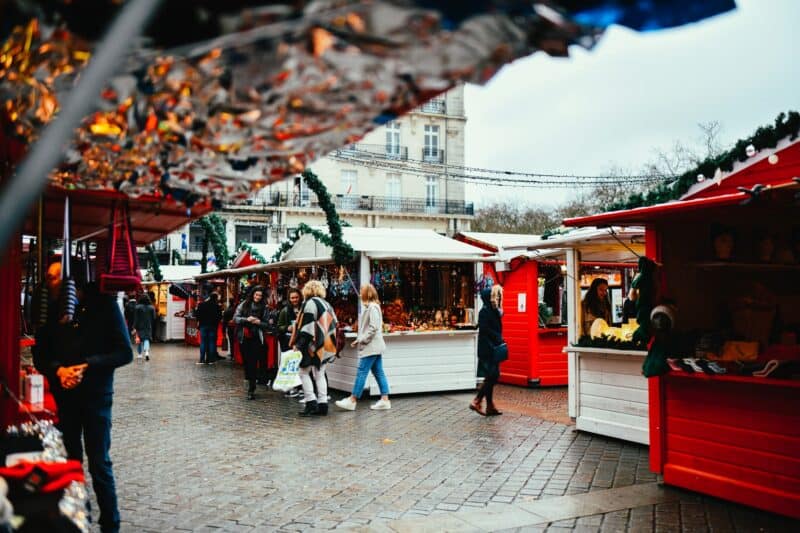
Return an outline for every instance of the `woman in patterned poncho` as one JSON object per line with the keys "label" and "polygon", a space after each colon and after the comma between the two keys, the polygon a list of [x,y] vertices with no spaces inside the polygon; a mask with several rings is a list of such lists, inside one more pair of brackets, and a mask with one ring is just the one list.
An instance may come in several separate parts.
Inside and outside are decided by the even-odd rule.
{"label": "woman in patterned poncho", "polygon": [[[305,399],[305,409],[299,413],[301,416],[318,415],[326,416],[328,411],[327,396],[327,383],[325,372],[327,364],[336,354],[335,336],[337,320],[334,310],[325,299],[326,291],[323,285],[318,280],[311,280],[305,284],[302,290],[304,301],[301,311],[298,315],[297,322],[290,342],[302,355],[299,372]],[[317,388],[317,393],[315,396],[312,376]]]}

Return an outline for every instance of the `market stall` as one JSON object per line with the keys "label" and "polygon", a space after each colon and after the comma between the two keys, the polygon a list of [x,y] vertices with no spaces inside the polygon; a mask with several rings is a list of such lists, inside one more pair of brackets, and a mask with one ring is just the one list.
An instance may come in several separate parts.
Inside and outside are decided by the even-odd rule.
{"label": "market stall", "polygon": [[[491,252],[497,256],[483,265],[483,276],[503,285],[505,294],[503,319],[504,336],[509,346],[509,359],[502,363],[500,382],[526,386],[543,386],[566,385],[568,381],[567,354],[563,351],[567,344],[567,296],[565,251],[557,248],[528,250],[530,246],[552,246],[553,241],[532,235],[461,232],[455,238]],[[629,263],[582,261],[580,271],[581,288],[584,293],[595,277],[602,277],[609,282],[612,307],[615,312],[616,322],[620,322],[623,297]],[[600,239],[609,237],[601,231]]]}
{"label": "market stall", "polygon": [[700,179],[677,201],[565,221],[569,225],[647,225],[647,256],[663,265],[657,272],[659,301],[675,304],[671,319],[661,321],[649,353],[649,397],[651,469],[662,474],[667,483],[794,517],[800,519],[800,417],[796,411],[800,401],[800,312],[796,302],[800,301],[800,181],[796,176],[800,161],[800,143],[795,134],[777,142],[777,146],[757,149],[752,145],[733,154],[729,171],[716,170],[713,180]]}
{"label": "market stall", "polygon": [[142,287],[144,291],[155,295],[155,301],[152,302],[158,315],[158,322],[154,335],[157,340],[166,341],[183,340],[185,335],[185,324],[186,298],[182,297],[182,291],[169,290],[176,284],[185,285],[192,277],[200,272],[200,266],[180,265],[161,265],[159,269],[162,277],[160,281],[155,280],[152,272],[148,269],[142,269]]}
{"label": "market stall", "polygon": [[[358,289],[361,283],[370,282],[376,286],[382,301],[387,349],[384,359],[384,368],[394,393],[407,393],[474,388],[476,381],[476,351],[477,341],[474,285],[477,262],[485,255],[485,251],[442,236],[430,230],[410,230],[344,227],[342,235],[358,255],[351,265],[335,266],[330,249],[310,234],[302,235],[279,262],[230,271],[237,275],[267,271],[278,278],[278,287],[300,287],[309,279],[319,279],[328,287],[329,299],[339,319],[353,328],[357,327],[359,302]],[[348,391],[352,386],[358,362],[356,352],[348,346],[328,371],[329,384],[335,388]],[[377,393],[377,386],[370,377],[366,385],[372,393]],[[352,340],[356,332],[346,334]]]}
{"label": "market stall", "polygon": [[542,260],[559,259],[564,266],[565,296],[565,310],[569,342],[564,348],[568,377],[568,400],[569,416],[576,420],[576,429],[645,444],[649,442],[649,425],[647,413],[647,380],[641,376],[641,367],[646,351],[627,348],[624,342],[610,344],[592,341],[590,331],[583,331],[581,302],[593,279],[600,278],[608,280],[610,301],[612,305],[612,324],[605,324],[609,332],[632,333],[630,325],[622,323],[621,311],[623,300],[635,271],[637,255],[644,253],[644,229],[635,228],[589,228],[572,231],[526,246],[527,253]]}

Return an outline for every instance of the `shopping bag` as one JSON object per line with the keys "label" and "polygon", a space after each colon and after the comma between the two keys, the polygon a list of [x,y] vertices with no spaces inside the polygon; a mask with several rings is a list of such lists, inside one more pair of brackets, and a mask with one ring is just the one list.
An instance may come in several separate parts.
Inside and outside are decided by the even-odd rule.
{"label": "shopping bag", "polygon": [[299,370],[299,366],[302,359],[302,354],[298,351],[294,350],[290,350],[280,354],[280,362],[278,372],[273,384],[273,389],[277,391],[282,391],[286,392],[300,385]]}

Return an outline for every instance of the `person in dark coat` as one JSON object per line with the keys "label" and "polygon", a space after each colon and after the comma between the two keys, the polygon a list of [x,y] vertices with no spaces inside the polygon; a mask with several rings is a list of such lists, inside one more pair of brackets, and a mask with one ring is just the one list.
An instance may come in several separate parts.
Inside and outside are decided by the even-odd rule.
{"label": "person in dark coat", "polygon": [[[483,306],[479,313],[478,320],[479,333],[478,338],[478,356],[479,364],[484,376],[484,381],[476,396],[470,404],[470,408],[482,415],[494,416],[502,414],[496,407],[493,400],[493,389],[500,375],[499,364],[494,362],[494,348],[498,345],[503,343],[501,314],[502,304],[502,286],[496,285],[491,288],[486,288],[481,291]],[[482,404],[484,397],[486,401],[486,410],[483,409]]]}
{"label": "person in dark coat", "polygon": [[143,294],[139,299],[135,308],[134,319],[134,329],[139,338],[139,343],[137,347],[138,354],[137,358],[141,359],[143,355],[146,361],[150,361],[150,344],[153,338],[153,322],[156,312],[147,294]]}
{"label": "person in dark coat", "polygon": [[212,293],[197,307],[197,315],[198,325],[200,332],[200,359],[198,364],[212,364],[219,358],[216,353],[217,337],[217,332],[222,316],[216,293]]}
{"label": "person in dark coat", "polygon": [[268,310],[264,297],[265,288],[258,286],[252,288],[244,301],[238,306],[234,315],[234,320],[238,330],[238,338],[245,368],[245,377],[248,382],[248,389],[247,398],[251,400],[255,399],[255,393],[259,362],[266,357],[266,330],[268,326]]}
{"label": "person in dark coat", "polygon": [[[69,459],[82,461],[85,447],[89,470],[100,511],[99,524],[103,532],[119,532],[120,518],[110,455],[114,370],[132,361],[133,356],[128,330],[122,313],[114,298],[100,293],[95,284],[89,284],[78,290],[79,303],[73,321],[65,323],[59,315],[57,302],[50,302],[47,323],[37,330],[33,364],[48,380],[58,408],[58,423]],[[60,277],[51,280],[48,269],[49,295],[59,295]]]}

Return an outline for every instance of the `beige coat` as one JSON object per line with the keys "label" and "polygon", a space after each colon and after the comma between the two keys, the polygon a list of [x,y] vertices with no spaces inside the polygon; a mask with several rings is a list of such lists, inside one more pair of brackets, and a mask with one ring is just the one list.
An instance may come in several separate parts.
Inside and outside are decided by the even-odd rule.
{"label": "beige coat", "polygon": [[363,311],[359,321],[359,328],[358,335],[356,339],[359,358],[385,353],[386,348],[382,331],[383,327],[381,306],[374,302],[370,302]]}

